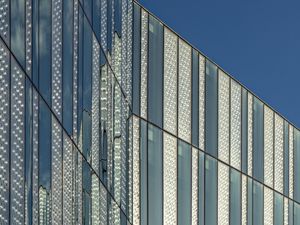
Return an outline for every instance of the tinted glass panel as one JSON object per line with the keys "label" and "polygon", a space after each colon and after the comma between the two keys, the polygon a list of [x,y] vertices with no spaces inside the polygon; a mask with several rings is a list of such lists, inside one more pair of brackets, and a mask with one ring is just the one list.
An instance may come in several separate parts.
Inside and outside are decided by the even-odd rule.
{"label": "tinted glass panel", "polygon": [[204,181],[204,174],[205,168],[204,153],[200,152],[199,153],[199,160],[198,175],[198,184],[199,182],[198,189],[199,196],[198,205],[198,221],[199,225],[204,225],[204,188],[205,190]]}
{"label": "tinted glass panel", "polygon": [[264,119],[263,114],[264,109],[263,104],[261,101],[254,97],[253,108],[253,160],[253,176],[260,181],[263,182],[264,174],[264,161],[263,163],[264,155],[264,148],[263,143],[264,135],[263,125]]}
{"label": "tinted glass panel", "polygon": [[162,127],[162,102],[163,94],[162,96],[163,72],[163,27],[161,23],[157,20],[151,16],[149,16],[149,31],[148,36],[149,34],[148,59],[148,119],[160,127]]}
{"label": "tinted glass panel", "polygon": [[264,209],[263,202],[264,197],[263,194],[263,187],[260,183],[253,181],[253,224],[258,225],[263,225],[263,213]]}
{"label": "tinted glass panel", "polygon": [[206,155],[205,162],[205,224],[216,225],[217,223],[217,161],[211,157],[210,157]]}
{"label": "tinted glass panel", "polygon": [[178,215],[178,224],[181,225],[187,225],[191,223],[191,147],[187,144],[179,140],[178,145],[178,199],[178,211],[177,209]]}
{"label": "tinted glass panel", "polygon": [[140,17],[140,7],[136,4],[134,3],[134,10],[133,31],[133,72],[132,83],[133,81],[132,88],[132,101],[133,112],[137,114],[138,116],[140,113],[140,68],[141,46],[141,41],[140,24],[141,26]]}
{"label": "tinted glass panel", "polygon": [[149,124],[148,127],[148,208],[148,218],[149,224],[162,224],[162,210],[163,212],[162,205],[162,131],[159,129]]}
{"label": "tinted glass panel", "polygon": [[218,97],[217,92],[218,86],[217,67],[213,64],[210,61],[206,60],[206,113],[206,118],[205,122],[206,126],[205,132],[205,151],[206,151],[213,155],[217,157],[217,148],[218,132],[217,128],[218,120],[217,116],[218,108],[217,109],[218,103]]}
{"label": "tinted glass panel", "polygon": [[283,196],[277,193],[274,193],[274,225],[283,225]]}
{"label": "tinted glass panel", "polygon": [[240,224],[241,216],[241,186],[240,188],[241,180],[241,176],[239,172],[233,169],[231,169],[230,180],[230,224],[232,225],[236,225]]}
{"label": "tinted glass panel", "polygon": [[140,135],[141,135],[140,144],[140,160],[141,164],[140,168],[141,172],[141,181],[140,179],[141,187],[141,223],[142,225],[146,225],[147,223],[147,190],[148,192],[147,185],[147,159],[147,124],[145,121],[141,120]]}
{"label": "tinted glass panel", "polygon": [[248,178],[248,182],[247,187],[248,191],[247,195],[248,193],[247,204],[247,217],[248,225],[252,225],[253,223],[252,217],[253,215],[253,184],[252,179]]}

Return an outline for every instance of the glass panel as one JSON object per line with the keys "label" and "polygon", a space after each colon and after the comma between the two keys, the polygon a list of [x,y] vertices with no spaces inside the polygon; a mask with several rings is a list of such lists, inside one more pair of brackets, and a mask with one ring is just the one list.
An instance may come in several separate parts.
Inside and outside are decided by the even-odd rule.
{"label": "glass panel", "polygon": [[163,174],[164,184],[164,213],[163,211],[164,219],[164,224],[177,224],[177,139],[169,134],[164,132],[164,144],[163,142],[164,147],[163,166],[164,170]]}
{"label": "glass panel", "polygon": [[164,30],[164,100],[163,98],[164,104],[164,129],[176,135],[177,133],[177,60],[178,56],[177,49],[177,36],[172,32],[166,28]]}
{"label": "glass panel", "polygon": [[283,196],[282,196],[279,194],[275,192],[274,195],[274,225],[283,225],[283,217],[284,219],[283,214],[284,210],[283,205]]}
{"label": "glass panel", "polygon": [[288,224],[292,224],[293,225],[294,223],[294,204],[292,200],[289,200],[288,213],[289,215]]}
{"label": "glass panel", "polygon": [[217,116],[218,110],[218,95],[217,97],[218,89],[218,79],[217,68],[214,64],[207,60],[206,61],[206,79],[205,77],[206,83],[206,101],[205,106],[206,111],[205,128],[205,151],[206,151],[216,157],[217,157],[218,150],[217,152],[218,145],[217,147],[218,141],[218,127],[217,129],[218,121]]}
{"label": "glass panel", "polygon": [[191,47],[186,43],[183,40],[179,39],[179,48],[178,52],[179,56],[178,69],[178,136],[184,140],[190,143],[191,141]]}
{"label": "glass panel", "polygon": [[178,225],[186,225],[191,224],[191,148],[188,144],[184,143],[186,142],[178,141],[178,210],[177,208],[178,214]]}
{"label": "glass panel", "polygon": [[63,1],[63,36],[62,34],[63,40],[63,66],[62,71],[63,69],[63,84],[62,82],[63,90],[63,118],[63,127],[67,130],[68,134],[72,134],[72,112],[73,108],[72,107],[72,95],[73,69],[73,41],[73,26],[70,26],[70,24],[73,24],[73,1]]}
{"label": "glass panel", "polygon": [[198,52],[194,49],[193,48],[192,57],[192,143],[193,145],[198,147],[199,145],[199,63]]}
{"label": "glass panel", "polygon": [[300,224],[300,205],[296,203],[294,203],[294,224]]}
{"label": "glass panel", "polygon": [[248,171],[248,148],[248,109],[247,94],[247,90],[243,88],[242,89],[242,154],[242,172],[247,173]]}
{"label": "glass panel", "polygon": [[51,53],[50,49],[52,49],[51,44],[51,1],[45,0],[39,0],[39,20],[38,25],[39,29],[38,34],[39,34],[38,49],[39,60],[38,61],[39,75],[38,73],[39,79],[39,90],[41,94],[49,105],[51,105]]}
{"label": "glass panel", "polygon": [[219,135],[218,142],[218,148],[219,150],[218,155],[219,159],[227,163],[229,163],[229,155],[230,139],[229,141],[230,133],[230,120],[229,122],[230,114],[230,101],[229,103],[230,99],[229,100],[230,94],[230,78],[223,71],[219,70],[218,99],[218,131]]}
{"label": "glass panel", "polygon": [[101,0],[93,0],[93,8],[92,6],[93,13],[92,11],[93,17],[93,23],[92,21],[93,26],[93,30],[96,36],[99,41],[101,40]]}
{"label": "glass panel", "polygon": [[205,224],[216,225],[217,223],[217,171],[217,161],[211,157],[207,155],[206,154],[205,163],[205,214]]}
{"label": "glass panel", "polygon": [[10,2],[11,22],[10,30],[11,40],[11,50],[14,54],[14,55],[21,64],[24,69],[25,67],[25,0],[11,0]]}
{"label": "glass panel", "polygon": [[38,153],[39,159],[39,176],[38,174],[39,180],[39,188],[38,193],[39,193],[38,197],[39,201],[38,206],[39,204],[39,224],[51,224],[51,182],[51,123],[51,115],[49,110],[47,107],[45,102],[40,99],[39,114],[39,155]]}
{"label": "glass panel", "polygon": [[253,224],[258,225],[263,225],[263,218],[264,208],[263,204],[264,202],[263,187],[261,184],[255,181],[253,181]]}
{"label": "glass panel", "polygon": [[141,172],[140,179],[141,191],[140,189],[141,195],[141,223],[142,225],[146,225],[147,223],[147,214],[148,210],[147,205],[148,194],[147,182],[148,178],[147,173],[148,175],[147,164],[148,159],[147,152],[147,138],[148,140],[147,133],[147,123],[143,120],[141,120],[140,137],[141,135],[140,142],[140,156],[141,164],[140,168]]}
{"label": "glass panel", "polygon": [[294,174],[294,199],[299,202],[300,202],[300,131],[296,129],[294,129]]}
{"label": "glass panel", "polygon": [[132,81],[132,105],[133,113],[140,115],[140,84],[141,62],[141,14],[140,7],[135,3],[134,2],[133,13],[133,52],[132,50],[133,55],[132,58],[133,62]]}
{"label": "glass panel", "polygon": [[82,169],[82,176],[83,180],[82,187],[82,196],[83,200],[82,204],[83,210],[83,224],[88,225],[90,224],[91,216],[91,170],[88,164],[85,160],[83,160]]}
{"label": "glass panel", "polygon": [[162,84],[163,78],[163,27],[161,23],[153,17],[149,15],[149,31],[148,36],[149,40],[148,53],[149,58],[148,61],[148,119],[152,122],[162,128],[162,101],[163,97],[162,93],[163,83]]}
{"label": "glass panel", "polygon": [[248,178],[247,189],[248,192],[247,193],[248,197],[247,202],[247,225],[252,225],[253,223],[253,184],[252,179]]}
{"label": "glass panel", "polygon": [[90,22],[91,24],[92,18],[91,20],[92,16],[92,0],[85,0],[83,1],[84,5],[83,3],[85,14],[86,14],[88,19]]}
{"label": "glass panel", "polygon": [[198,175],[199,179],[198,180],[198,190],[199,195],[198,204],[198,224],[200,225],[204,225],[204,198],[205,186],[204,174],[205,170],[204,166],[205,166],[204,158],[204,154],[203,152],[199,152],[199,158]]}
{"label": "glass panel", "polygon": [[231,225],[235,225],[240,224],[241,218],[241,176],[239,172],[233,169],[231,169],[230,172],[231,172],[230,181],[230,223]]}
{"label": "glass panel", "polygon": [[149,124],[148,127],[148,208],[148,214],[149,212],[148,218],[149,224],[162,224],[162,214],[163,210],[162,205],[162,134],[161,130]]}
{"label": "glass panel", "polygon": [[263,182],[264,178],[264,143],[263,139],[264,135],[264,121],[263,114],[264,116],[263,110],[264,112],[263,104],[261,101],[254,97],[253,104],[253,176],[260,181]]}

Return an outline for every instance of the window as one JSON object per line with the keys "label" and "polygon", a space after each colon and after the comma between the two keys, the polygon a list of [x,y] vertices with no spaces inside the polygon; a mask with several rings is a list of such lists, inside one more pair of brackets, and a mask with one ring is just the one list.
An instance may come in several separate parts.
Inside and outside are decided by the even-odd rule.
{"label": "window", "polygon": [[217,127],[218,121],[218,94],[217,96],[218,81],[217,68],[214,64],[207,60],[206,61],[206,109],[206,117],[205,122],[206,120],[205,139],[205,151],[206,151],[216,157],[217,157],[218,139],[218,131]]}
{"label": "window", "polygon": [[230,172],[231,173],[230,180],[230,223],[231,225],[235,225],[240,224],[241,218],[241,177],[240,172],[237,171],[233,169],[231,169]]}
{"label": "window", "polygon": [[263,202],[264,198],[263,191],[263,186],[259,183],[255,181],[253,181],[253,224],[258,225],[263,225],[264,219],[263,215],[264,209]]}

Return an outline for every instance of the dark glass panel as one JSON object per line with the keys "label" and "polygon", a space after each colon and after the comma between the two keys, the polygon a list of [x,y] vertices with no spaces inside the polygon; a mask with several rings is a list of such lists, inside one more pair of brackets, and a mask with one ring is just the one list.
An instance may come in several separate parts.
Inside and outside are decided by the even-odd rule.
{"label": "dark glass panel", "polygon": [[205,151],[206,151],[216,157],[217,157],[218,137],[218,127],[217,129],[218,121],[218,79],[217,68],[214,64],[207,60],[206,61],[206,98],[205,107],[206,111],[205,128],[206,126],[205,133]]}
{"label": "dark glass panel", "polygon": [[163,209],[162,206],[162,175],[162,131],[159,129],[149,124],[148,127],[148,214],[148,218],[149,224],[154,224],[158,225],[162,224],[162,213]]}
{"label": "dark glass panel", "polygon": [[260,100],[255,97],[254,96],[253,103],[253,174],[254,178],[255,178],[262,182],[264,181],[264,108],[263,104]]}
{"label": "dark glass panel", "polygon": [[247,189],[248,192],[247,193],[248,196],[247,201],[247,217],[248,225],[252,225],[253,223],[253,218],[252,220],[253,216],[253,183],[252,179],[248,178]]}
{"label": "dark glass panel", "polygon": [[132,103],[133,113],[137,114],[138,116],[140,113],[140,72],[141,66],[140,62],[141,56],[141,36],[140,25],[141,27],[140,15],[141,13],[140,8],[135,2],[134,4],[133,13],[134,17],[133,22],[133,58],[132,83]]}
{"label": "dark glass panel", "polygon": [[198,176],[198,188],[199,188],[198,192],[199,196],[198,205],[198,224],[200,225],[204,225],[204,193],[205,189],[204,176],[205,168],[204,153],[200,151],[199,154],[199,159]]}
{"label": "dark glass panel", "polygon": [[147,123],[143,120],[141,120],[140,135],[141,135],[140,144],[140,158],[141,166],[140,164],[141,177],[141,181],[140,179],[141,185],[141,225],[146,225],[147,223],[147,192],[148,194],[147,181],[148,178],[147,173],[147,138],[148,140],[147,133]]}
{"label": "dark glass panel", "polygon": [[259,183],[255,181],[253,181],[253,224],[258,225],[263,225],[263,217],[264,207],[263,202],[264,198],[263,191],[263,186]]}
{"label": "dark glass panel", "polygon": [[274,225],[283,225],[283,211],[284,213],[283,208],[283,196],[278,193],[275,192],[274,195]]}
{"label": "dark glass panel", "polygon": [[191,224],[191,148],[188,144],[184,143],[186,142],[178,141],[178,195],[177,193],[178,198],[177,202],[178,208],[177,213],[178,211],[178,225],[186,225]]}
{"label": "dark glass panel", "polygon": [[232,225],[236,225],[240,224],[241,218],[241,176],[239,172],[233,169],[231,169],[230,172],[230,224]]}
{"label": "dark glass panel", "polygon": [[163,25],[157,20],[153,17],[149,15],[149,31],[148,36],[149,34],[148,57],[148,119],[152,122],[162,128],[162,102],[163,96],[162,92],[163,86]]}
{"label": "dark glass panel", "polygon": [[101,0],[94,0],[93,3],[93,30],[96,36],[99,41],[101,40],[101,13],[100,15],[101,9]]}

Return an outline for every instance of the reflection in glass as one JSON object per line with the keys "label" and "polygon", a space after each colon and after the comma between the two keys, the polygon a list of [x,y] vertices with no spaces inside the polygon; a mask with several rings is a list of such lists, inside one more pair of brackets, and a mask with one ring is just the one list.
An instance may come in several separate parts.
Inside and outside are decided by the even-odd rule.
{"label": "reflection in glass", "polygon": [[263,191],[263,186],[259,183],[255,181],[253,181],[253,224],[256,225],[263,225],[264,217],[263,218],[264,207],[263,202],[264,198]]}
{"label": "reflection in glass", "polygon": [[239,224],[241,220],[241,213],[240,215],[241,209],[241,176],[239,172],[233,169],[231,169],[230,172],[231,172],[230,181],[230,224],[233,225]]}

